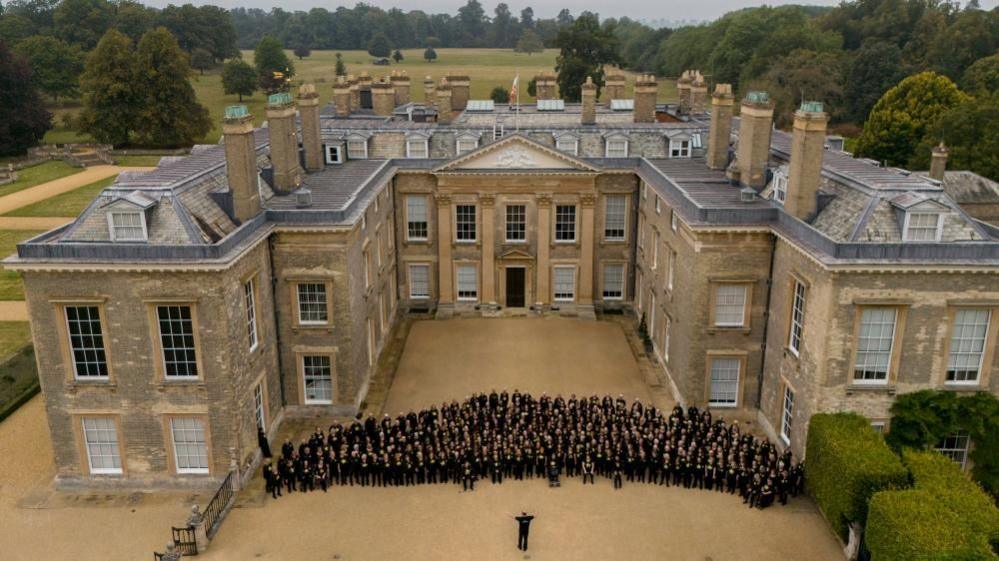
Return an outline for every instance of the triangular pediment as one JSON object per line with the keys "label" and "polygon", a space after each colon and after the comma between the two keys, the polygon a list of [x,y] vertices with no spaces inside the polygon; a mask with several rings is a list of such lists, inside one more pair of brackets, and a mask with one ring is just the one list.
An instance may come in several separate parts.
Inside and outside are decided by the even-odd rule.
{"label": "triangular pediment", "polygon": [[557,170],[563,171],[595,172],[599,169],[586,162],[539,143],[519,134],[515,134],[472,151],[437,168],[435,172],[454,172],[483,170],[502,171]]}
{"label": "triangular pediment", "polygon": [[501,254],[499,258],[501,260],[529,260],[534,259],[534,256],[527,252],[521,249],[513,248],[515,249],[510,249]]}

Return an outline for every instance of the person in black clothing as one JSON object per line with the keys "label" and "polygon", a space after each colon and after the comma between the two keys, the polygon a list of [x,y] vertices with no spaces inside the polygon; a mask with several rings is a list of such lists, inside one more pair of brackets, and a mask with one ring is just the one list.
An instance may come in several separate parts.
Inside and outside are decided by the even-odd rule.
{"label": "person in black clothing", "polygon": [[268,459],[272,457],[272,455],[267,437],[262,428],[258,426],[258,445],[262,453],[263,457]]}
{"label": "person in black clothing", "polygon": [[529,515],[525,512],[522,512],[521,516],[514,517],[518,523],[518,550],[527,551],[528,547],[528,540],[531,521],[534,519],[534,515]]}

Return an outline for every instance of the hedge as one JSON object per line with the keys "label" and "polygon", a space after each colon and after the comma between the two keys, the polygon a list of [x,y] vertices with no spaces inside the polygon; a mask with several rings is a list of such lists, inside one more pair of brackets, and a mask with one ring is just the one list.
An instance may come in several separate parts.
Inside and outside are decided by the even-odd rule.
{"label": "hedge", "polygon": [[937,499],[933,492],[920,489],[909,489],[901,491],[888,491],[875,493],[870,502],[866,533],[866,543],[871,553],[871,561],[941,561],[945,560],[982,561],[995,559],[984,535],[974,533],[962,520],[960,515]]}
{"label": "hedge", "polygon": [[805,465],[807,485],[810,493],[836,532],[844,539],[848,537],[849,523],[854,522],[864,524],[867,518],[868,502],[874,493],[888,489],[900,489],[908,486],[908,474],[897,455],[892,452],[880,434],[873,430],[868,419],[853,413],[815,414],[810,421],[807,442],[808,457]]}

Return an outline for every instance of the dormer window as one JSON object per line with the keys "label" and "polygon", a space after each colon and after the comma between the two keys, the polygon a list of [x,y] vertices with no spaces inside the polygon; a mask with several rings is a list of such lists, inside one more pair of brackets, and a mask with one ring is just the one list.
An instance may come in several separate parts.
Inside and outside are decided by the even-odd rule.
{"label": "dormer window", "polygon": [[902,238],[906,241],[919,242],[938,242],[941,238],[943,221],[941,213],[925,212],[906,212]]}
{"label": "dormer window", "polygon": [[116,242],[147,241],[147,233],[144,213],[139,211],[115,211],[108,213],[109,228],[111,240]]}
{"label": "dormer window", "polygon": [[691,158],[691,139],[686,138],[669,139],[669,158]]}
{"label": "dormer window", "polygon": [[343,161],[342,146],[337,144],[324,145],[325,151],[325,156],[326,164],[341,164]]}
{"label": "dormer window", "polygon": [[578,156],[578,140],[576,137],[567,135],[556,138],[556,149],[560,151],[574,156]]}
{"label": "dormer window", "polygon": [[787,187],[788,181],[786,177],[778,174],[774,176],[773,183],[773,200],[783,205],[785,203],[787,196]]}
{"label": "dormer window", "polygon": [[367,159],[368,155],[368,150],[367,139],[361,138],[356,138],[347,140],[347,154],[349,159]]}
{"label": "dormer window", "polygon": [[605,157],[610,158],[624,158],[628,157],[628,140],[624,138],[607,138],[605,146]]}
{"label": "dormer window", "polygon": [[427,159],[429,154],[428,139],[425,137],[419,136],[421,137],[411,137],[406,139],[406,157],[412,159]]}
{"label": "dormer window", "polygon": [[478,138],[468,137],[456,139],[456,155],[459,156],[470,152],[474,150],[478,147]]}

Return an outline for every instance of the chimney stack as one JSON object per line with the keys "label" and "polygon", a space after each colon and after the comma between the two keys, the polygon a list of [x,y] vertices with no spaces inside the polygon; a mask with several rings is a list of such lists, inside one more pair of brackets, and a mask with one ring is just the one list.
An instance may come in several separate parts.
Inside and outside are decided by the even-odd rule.
{"label": "chimney stack", "polygon": [[348,75],[347,79],[349,91],[349,107],[351,112],[357,112],[360,108],[360,87],[358,78],[353,75]]}
{"label": "chimney stack", "polygon": [[556,78],[550,71],[542,71],[542,73],[535,76],[535,80],[536,100],[552,100],[556,99]]}
{"label": "chimney stack", "polygon": [[333,89],[334,98],[334,102],[336,113],[339,117],[348,117],[351,113],[351,92],[350,87],[345,76],[338,76]]}
{"label": "chimney stack", "polygon": [[691,112],[695,114],[703,114],[706,110],[708,93],[708,89],[703,76],[699,71],[695,70],[692,75],[692,80],[690,86]]}
{"label": "chimney stack", "polygon": [[424,78],[423,87],[425,106],[429,109],[435,105],[436,101],[435,97],[436,87],[434,80],[428,75]]}
{"label": "chimney stack", "polygon": [[298,144],[295,123],[296,110],[289,93],[285,92],[269,95],[266,110],[270,148],[270,156],[274,173],[274,185],[277,190],[289,192],[300,186],[302,172],[299,162]]}
{"label": "chimney stack", "polygon": [[226,108],[222,127],[224,138],[227,180],[233,201],[233,209],[236,220],[243,222],[253,217],[261,211],[255,148],[253,120],[245,105],[234,105]]}
{"label": "chimney stack", "polygon": [[391,79],[395,94],[395,98],[394,103],[396,107],[408,104],[411,100],[411,96],[410,92],[411,82],[410,78],[404,72],[393,72]]}
{"label": "chimney stack", "polygon": [[441,78],[440,83],[436,90],[437,110],[438,114],[437,121],[440,124],[447,125],[451,124],[453,112],[452,109],[452,90],[447,78]]}
{"label": "chimney stack", "polygon": [[606,99],[606,107],[611,109],[611,101],[615,99],[625,99],[625,93],[626,79],[624,75],[615,72],[605,76],[605,84],[603,90],[603,95]]}
{"label": "chimney stack", "polygon": [[582,103],[581,124],[586,125],[593,125],[596,121],[596,101],[597,87],[593,82],[591,77],[587,76],[585,81],[581,88],[581,99]]}
{"label": "chimney stack", "polygon": [[769,154],[773,120],[773,105],[767,93],[760,91],[751,91],[741,103],[739,140],[736,155],[738,180],[743,184],[759,191],[765,186],[767,165],[769,160]]}
{"label": "chimney stack", "polygon": [[656,117],[655,113],[657,93],[657,82],[655,76],[651,74],[643,74],[636,77],[634,89],[634,123],[652,123],[656,121]]}
{"label": "chimney stack", "polygon": [[824,112],[822,102],[802,102],[794,116],[790,163],[788,172],[787,195],[784,207],[787,212],[802,220],[808,220],[814,216],[817,210],[817,200],[825,147],[825,138],[828,115]]}
{"label": "chimney stack", "polygon": [[931,162],[929,173],[930,178],[938,181],[943,182],[945,177],[946,165],[948,157],[948,150],[941,139],[941,141],[938,146],[936,146],[932,149]]}
{"label": "chimney stack", "polygon": [[717,84],[711,99],[711,114],[708,144],[707,163],[711,169],[724,170],[728,164],[728,158],[734,100],[731,84]]}
{"label": "chimney stack", "polygon": [[309,172],[320,171],[324,165],[320,127],[319,96],[314,84],[303,84],[299,89],[298,102],[301,124],[302,143],[304,150],[305,169]]}
{"label": "chimney stack", "polygon": [[452,111],[464,111],[470,98],[470,77],[466,75],[451,75],[446,78],[450,87],[451,97],[451,107]]}
{"label": "chimney stack", "polygon": [[380,116],[391,116],[395,108],[395,92],[392,83],[384,77],[371,85],[372,103],[374,114]]}
{"label": "chimney stack", "polygon": [[684,70],[677,82],[677,88],[679,100],[679,109],[680,113],[688,113],[691,108],[691,70]]}

